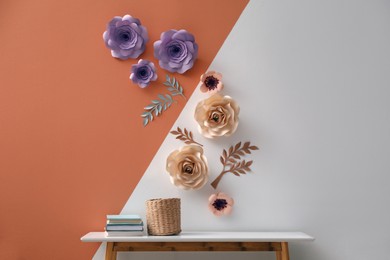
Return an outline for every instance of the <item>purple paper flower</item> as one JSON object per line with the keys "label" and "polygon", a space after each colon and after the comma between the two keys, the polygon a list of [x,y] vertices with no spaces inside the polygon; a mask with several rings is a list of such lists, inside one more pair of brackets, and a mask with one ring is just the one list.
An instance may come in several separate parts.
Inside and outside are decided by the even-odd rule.
{"label": "purple paper flower", "polygon": [[151,62],[150,61],[141,59],[137,64],[132,65],[130,78],[134,83],[139,85],[141,88],[145,88],[149,85],[151,81],[155,81],[157,78],[156,70],[155,65]]}
{"label": "purple paper flower", "polygon": [[161,39],[155,42],[154,43],[154,56],[159,60],[159,64],[162,68],[167,70],[171,72],[177,72],[181,74],[192,68],[198,54],[198,46],[193,35],[189,33],[185,30],[169,30],[161,34]]}
{"label": "purple paper flower", "polygon": [[142,26],[139,19],[131,17],[130,15],[125,15],[123,18],[119,16],[114,17],[107,25],[107,30],[103,34],[103,38],[107,47],[111,49],[111,53],[113,57],[125,60],[129,58],[136,58],[144,52],[146,44],[148,40],[148,36],[146,28]]}

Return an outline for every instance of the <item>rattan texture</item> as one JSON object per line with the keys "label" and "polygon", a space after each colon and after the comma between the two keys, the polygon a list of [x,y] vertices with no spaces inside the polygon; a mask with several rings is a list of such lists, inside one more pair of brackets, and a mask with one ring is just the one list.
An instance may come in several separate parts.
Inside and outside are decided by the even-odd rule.
{"label": "rattan texture", "polygon": [[153,199],[146,201],[146,209],[147,229],[149,235],[175,235],[181,233],[181,223],[180,198],[169,198],[167,199]]}

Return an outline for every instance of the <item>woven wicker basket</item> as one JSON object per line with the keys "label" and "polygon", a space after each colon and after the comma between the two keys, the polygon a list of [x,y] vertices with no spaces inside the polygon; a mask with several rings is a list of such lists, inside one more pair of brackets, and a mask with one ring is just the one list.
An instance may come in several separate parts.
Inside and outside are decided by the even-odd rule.
{"label": "woven wicker basket", "polygon": [[153,199],[146,201],[146,212],[147,226],[148,234],[153,235],[157,235],[161,236],[168,235],[175,235],[181,233],[181,223],[180,202],[180,198],[169,198],[167,199]]}

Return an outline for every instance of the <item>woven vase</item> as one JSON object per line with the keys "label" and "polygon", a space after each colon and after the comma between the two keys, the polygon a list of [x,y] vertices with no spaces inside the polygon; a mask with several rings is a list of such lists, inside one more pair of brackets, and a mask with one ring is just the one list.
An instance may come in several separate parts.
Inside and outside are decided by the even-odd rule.
{"label": "woven vase", "polygon": [[175,235],[181,233],[181,223],[180,198],[173,198],[163,199],[153,199],[146,201],[146,215],[148,235],[153,235],[162,236],[167,235]]}

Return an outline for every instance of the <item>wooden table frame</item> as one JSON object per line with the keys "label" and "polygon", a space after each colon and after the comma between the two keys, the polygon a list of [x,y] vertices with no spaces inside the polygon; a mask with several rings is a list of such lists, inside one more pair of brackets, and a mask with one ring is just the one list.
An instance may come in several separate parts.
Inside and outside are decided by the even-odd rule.
{"label": "wooden table frame", "polygon": [[87,242],[106,242],[106,249],[105,260],[115,260],[118,252],[148,252],[155,251],[192,252],[205,251],[209,252],[236,251],[244,252],[247,251],[270,251],[275,253],[277,260],[289,260],[289,252],[288,243],[293,242],[313,241],[314,238],[302,232],[228,232],[208,231],[196,232],[182,232],[178,235],[174,236],[150,236],[146,235],[140,236],[108,236],[103,232],[90,232],[82,237],[80,241]]}
{"label": "wooden table frame", "polygon": [[225,251],[275,251],[277,260],[289,260],[288,242],[107,242],[105,260],[116,260],[117,252],[147,251],[188,251],[214,251],[218,252]]}

